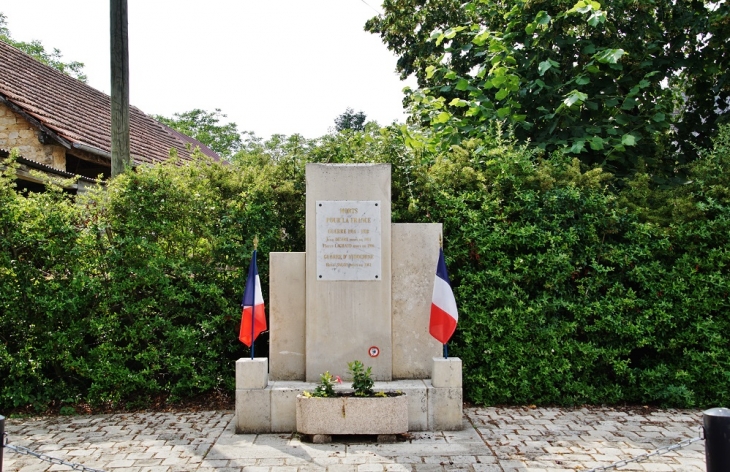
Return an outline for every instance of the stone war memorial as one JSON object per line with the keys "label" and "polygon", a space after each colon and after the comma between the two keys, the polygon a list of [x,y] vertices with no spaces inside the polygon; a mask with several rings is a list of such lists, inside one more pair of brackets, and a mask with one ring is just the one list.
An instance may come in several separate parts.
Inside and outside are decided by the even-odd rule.
{"label": "stone war memorial", "polygon": [[[391,164],[306,164],[306,253],[270,253],[269,305],[269,358],[239,359],[236,363],[235,423],[237,433],[280,433],[297,431],[307,434],[382,434],[366,428],[380,416],[401,417],[403,426],[393,426],[392,435],[412,431],[462,430],[462,367],[460,358],[443,358],[441,343],[429,335],[429,317],[442,228],[441,224],[391,224]],[[311,406],[300,406],[297,400],[304,391],[313,391],[325,371],[342,376],[344,386],[348,386],[347,363],[358,359],[371,368],[375,391],[398,391],[406,394],[390,406],[385,398],[367,398],[374,406],[374,412],[366,412],[362,407],[344,403],[342,398],[314,398]],[[341,400],[336,410],[342,421],[355,423],[356,431],[342,430],[337,426],[313,425],[305,410],[325,405],[318,400]],[[323,410],[310,416],[326,416]]]}

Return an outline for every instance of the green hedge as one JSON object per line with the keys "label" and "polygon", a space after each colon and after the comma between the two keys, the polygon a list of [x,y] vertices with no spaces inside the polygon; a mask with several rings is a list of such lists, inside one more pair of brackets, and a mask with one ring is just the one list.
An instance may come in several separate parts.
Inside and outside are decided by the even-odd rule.
{"label": "green hedge", "polygon": [[[299,146],[244,156],[234,165],[224,166],[203,161],[182,168],[172,164],[139,168],[110,182],[107,188],[72,200],[56,187],[45,193],[21,195],[13,187],[13,164],[0,179],[0,409],[89,402],[95,405],[147,404],[160,395],[182,398],[209,391],[233,391],[233,360],[248,353],[237,340],[241,293],[255,235],[260,238],[259,269],[266,285],[269,252],[304,250],[304,162],[393,162],[394,221],[444,223],[446,256],[461,316],[450,352],[463,358],[466,398],[478,404],[518,404],[649,403],[682,407],[726,406],[730,400],[729,281],[730,132],[724,128],[713,149],[688,170],[692,182],[669,189],[655,187],[650,176],[639,174],[622,183],[598,169],[588,170],[558,154],[542,158],[527,148],[495,138],[469,142],[445,156],[434,157],[425,149],[409,152],[399,129],[369,129],[362,133],[343,132],[302,150]],[[266,354],[266,338],[257,344],[257,354]]]}
{"label": "green hedge", "polygon": [[[71,404],[83,401],[97,405],[146,404],[160,394],[181,398],[205,392],[233,389],[233,361],[249,352],[236,338],[240,317],[240,300],[255,235],[260,241],[259,269],[263,280],[267,280],[268,253],[303,247],[303,204],[281,169],[270,166],[233,169],[202,161],[193,166],[179,167],[172,163],[153,167],[142,167],[111,182],[106,190],[99,189],[73,200],[58,189],[41,194],[20,195],[14,191],[12,169],[0,181],[0,379],[0,409],[35,405],[42,409],[51,402]],[[265,339],[258,345],[266,353]]]}
{"label": "green hedge", "polygon": [[649,403],[684,407],[728,405],[730,398],[730,323],[728,294],[730,290],[730,180],[727,176],[730,155],[726,128],[714,151],[689,169],[691,183],[672,189],[652,188],[649,177],[639,174],[617,191],[617,183],[598,169],[583,171],[577,160],[569,161],[558,155],[540,161],[528,149],[493,143],[485,154],[482,142],[433,164],[427,172],[434,190],[424,193],[420,211],[445,224],[446,253],[461,317],[451,352],[463,358],[466,398],[481,404],[520,404]]}

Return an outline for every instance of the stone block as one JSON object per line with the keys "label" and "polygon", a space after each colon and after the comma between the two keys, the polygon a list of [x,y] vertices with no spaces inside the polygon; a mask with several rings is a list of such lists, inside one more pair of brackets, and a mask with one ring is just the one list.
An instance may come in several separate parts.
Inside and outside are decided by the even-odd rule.
{"label": "stone block", "polygon": [[235,412],[236,434],[251,433],[271,433],[271,388],[264,389],[237,389],[235,393]]}
{"label": "stone block", "polygon": [[298,396],[296,405],[297,431],[303,434],[400,434],[408,432],[408,408],[406,394],[394,397],[336,397],[322,398]]}
{"label": "stone block", "polygon": [[262,389],[267,387],[268,383],[268,358],[242,358],[236,361],[236,389]]}
{"label": "stone block", "polygon": [[373,388],[377,391],[381,390],[390,391],[400,391],[406,394],[408,405],[408,431],[428,431],[428,401],[426,383],[422,380],[399,380],[401,381],[383,382],[376,382]]}
{"label": "stone block", "polygon": [[429,334],[429,320],[434,280],[439,250],[439,240],[442,230],[441,223],[413,224],[399,224],[392,224],[392,314],[393,348],[393,379],[423,379],[431,377],[432,358],[442,352],[442,345]]}
{"label": "stone block", "polygon": [[270,383],[271,395],[271,433],[290,433],[296,431],[296,396],[305,391],[313,391],[316,386],[314,383],[310,383],[287,381],[278,381]]}
{"label": "stone block", "polygon": [[[306,380],[317,382],[322,372],[342,373],[350,362],[358,358],[371,368],[374,380],[392,380],[391,265],[391,164],[363,164],[349,165],[308,163],[306,167],[306,348]],[[367,235],[357,233],[352,236],[360,239],[378,237],[374,232],[380,230],[378,241],[370,239],[372,243],[379,243],[380,270],[376,280],[321,280],[318,276],[318,251],[324,250],[317,245],[318,235],[317,205],[324,202],[353,202],[354,207],[363,202],[377,202],[379,226]]]}
{"label": "stone block", "polygon": [[312,443],[317,444],[327,444],[332,443],[332,437],[331,435],[319,434],[314,434],[316,435],[312,435]]}
{"label": "stone block", "polygon": [[429,430],[436,431],[451,431],[463,429],[463,411],[462,388],[434,388],[429,381],[425,381],[428,388],[428,406]]}
{"label": "stone block", "polygon": [[454,357],[447,358],[439,357],[434,357],[432,361],[433,363],[431,379],[434,388],[462,388],[462,362],[460,358]]}
{"label": "stone block", "polygon": [[305,380],[305,348],[306,285],[305,281],[306,267],[306,254],[301,252],[295,253],[285,253],[271,252],[270,256],[269,297],[269,315],[270,343],[269,347],[270,369],[271,380]]}

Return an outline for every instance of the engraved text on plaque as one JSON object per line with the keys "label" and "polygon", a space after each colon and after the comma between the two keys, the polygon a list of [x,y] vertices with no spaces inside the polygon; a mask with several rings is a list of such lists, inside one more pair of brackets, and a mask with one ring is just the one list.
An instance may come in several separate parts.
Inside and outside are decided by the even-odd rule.
{"label": "engraved text on plaque", "polygon": [[379,201],[316,201],[317,245],[317,280],[326,281],[381,281],[382,260],[381,249],[381,207]]}

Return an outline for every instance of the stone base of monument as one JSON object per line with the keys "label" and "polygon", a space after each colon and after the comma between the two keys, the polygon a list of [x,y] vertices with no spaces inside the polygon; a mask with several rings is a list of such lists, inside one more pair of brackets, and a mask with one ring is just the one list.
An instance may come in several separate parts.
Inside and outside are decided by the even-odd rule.
{"label": "stone base of monument", "polygon": [[406,433],[408,429],[408,406],[406,394],[396,396],[372,397],[341,396],[324,398],[299,395],[296,399],[296,429],[299,433],[309,435],[352,435],[356,434],[373,435],[393,435]]}
{"label": "stone base of monument", "polygon": [[[269,364],[267,357],[266,358],[241,359],[236,362],[236,433],[291,433],[297,431],[297,397],[305,391],[313,391],[317,383],[298,381],[269,381],[267,371],[264,366]],[[457,358],[433,358],[432,379],[404,380],[385,382],[375,382],[374,389],[378,391],[400,391],[404,393],[407,413],[407,431],[446,431],[463,429],[461,360]],[[387,400],[381,397],[372,400]]]}

